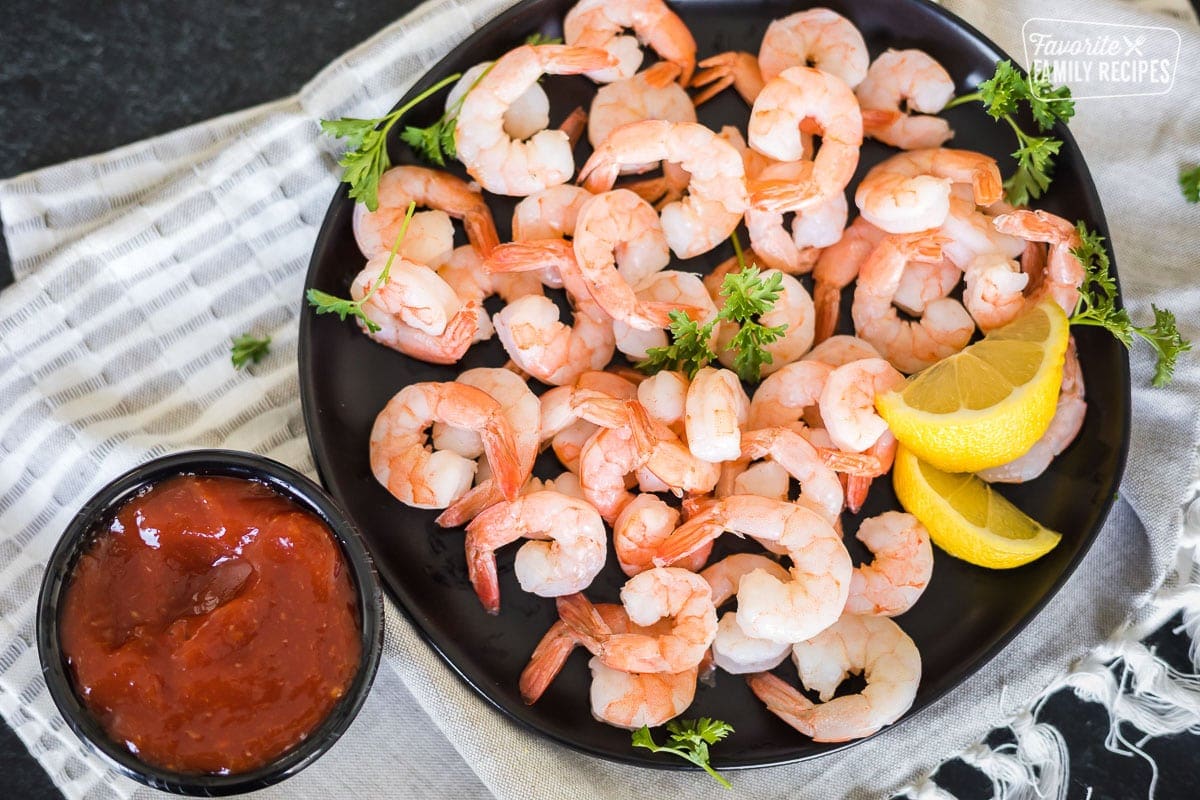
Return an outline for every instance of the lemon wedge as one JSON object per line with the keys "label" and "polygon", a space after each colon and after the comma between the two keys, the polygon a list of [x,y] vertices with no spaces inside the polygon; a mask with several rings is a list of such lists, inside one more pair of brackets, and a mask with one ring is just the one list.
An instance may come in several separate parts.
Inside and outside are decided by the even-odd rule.
{"label": "lemon wedge", "polygon": [[947,473],[919,459],[904,446],[900,446],[896,454],[893,479],[896,493],[903,507],[925,525],[933,542],[951,555],[981,567],[1000,569],[1018,567],[1044,556],[1060,542],[1061,534],[1046,528],[1021,511],[989,485],[974,475]]}
{"label": "lemon wedge", "polygon": [[993,330],[982,340],[912,376],[895,390],[878,395],[875,406],[898,440],[921,459],[947,472],[968,473],[1006,463],[1024,454],[1045,433],[1055,412],[1069,334],[1068,318],[1050,296],[1007,325]]}

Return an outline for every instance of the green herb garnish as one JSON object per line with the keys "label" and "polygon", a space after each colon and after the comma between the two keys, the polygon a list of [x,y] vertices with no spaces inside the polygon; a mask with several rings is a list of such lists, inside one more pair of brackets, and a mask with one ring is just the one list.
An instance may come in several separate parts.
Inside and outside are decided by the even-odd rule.
{"label": "green herb garnish", "polygon": [[715,319],[701,326],[681,311],[671,311],[668,329],[672,342],[664,347],[648,349],[646,359],[637,365],[639,369],[651,373],[667,369],[683,371],[690,379],[717,356],[710,346],[713,331],[719,322],[732,322],[740,328],[730,342],[730,349],[735,351],[734,368],[743,381],[758,382],[762,365],[771,363],[774,357],[764,348],[786,333],[786,325],[766,327],[755,319],[772,310],[782,291],[782,275],[776,272],[764,280],[757,267],[745,265],[742,248],[735,232],[732,238],[741,271],[725,275],[720,293],[725,299],[725,304]]}
{"label": "green herb garnish", "polygon": [[336,138],[346,139],[349,147],[338,162],[344,169],[342,181],[350,185],[349,197],[365,204],[369,212],[378,209],[378,183],[383,173],[392,166],[387,150],[387,134],[395,123],[411,109],[448,85],[458,80],[462,75],[454,74],[438,82],[401,107],[383,117],[372,119],[342,118],[335,120],[321,120],[320,124],[323,132]]}
{"label": "green herb garnish", "polygon": [[1041,196],[1051,184],[1054,162],[1063,142],[1053,137],[1028,135],[1018,126],[1012,115],[1019,109],[1021,103],[1026,103],[1041,133],[1049,132],[1056,122],[1068,123],[1074,113],[1074,105],[1068,86],[1053,87],[1049,71],[1039,71],[1023,77],[1012,62],[1007,60],[998,63],[993,77],[979,84],[977,91],[954,98],[946,105],[946,109],[969,102],[981,102],[988,114],[997,120],[1005,120],[1013,130],[1018,140],[1018,148],[1012,155],[1017,161],[1017,171],[1004,182],[1006,198],[1012,205],[1022,206]]}
{"label": "green herb garnish", "polygon": [[702,768],[726,789],[732,788],[728,780],[713,769],[709,762],[709,746],[718,743],[734,731],[730,725],[722,721],[705,718],[694,720],[683,720],[668,722],[666,726],[669,736],[663,747],[656,744],[648,727],[644,726],[632,733],[632,746],[648,749],[655,753],[661,752],[672,753]]}
{"label": "green herb garnish", "polygon": [[245,333],[233,339],[231,349],[231,360],[234,368],[240,370],[249,363],[259,363],[267,354],[272,340],[269,336],[258,338],[249,333]]}
{"label": "green herb garnish", "polygon": [[349,317],[357,317],[365,326],[370,334],[380,331],[380,326],[370,319],[363,310],[363,306],[381,287],[385,286],[390,276],[390,271],[399,247],[405,236],[416,207],[415,202],[410,202],[398,233],[383,269],[364,295],[359,300],[350,300],[338,297],[311,287],[306,293],[307,302],[314,308],[317,314],[337,314],[342,321]]}
{"label": "green herb garnish", "polygon": [[1191,349],[1191,343],[1184,339],[1177,328],[1174,313],[1151,304],[1156,321],[1150,326],[1142,327],[1134,326],[1126,309],[1116,307],[1116,283],[1110,273],[1110,263],[1103,237],[1089,231],[1082,221],[1076,226],[1082,243],[1071,252],[1085,267],[1085,278],[1079,289],[1080,296],[1070,319],[1070,324],[1100,327],[1108,331],[1128,348],[1132,347],[1135,336],[1146,340],[1156,351],[1157,359],[1152,385],[1160,388],[1171,381],[1178,355]]}
{"label": "green herb garnish", "polygon": [[1179,181],[1182,193],[1186,200],[1190,203],[1196,203],[1200,202],[1200,165],[1189,169],[1182,169],[1179,176]]}

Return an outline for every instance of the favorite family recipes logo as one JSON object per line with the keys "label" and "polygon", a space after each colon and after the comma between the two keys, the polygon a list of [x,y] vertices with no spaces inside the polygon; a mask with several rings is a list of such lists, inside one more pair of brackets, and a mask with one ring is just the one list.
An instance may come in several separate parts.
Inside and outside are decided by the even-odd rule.
{"label": "favorite family recipes logo", "polygon": [[1167,27],[1130,25],[1062,19],[1031,18],[1022,26],[1025,59],[1031,73],[1046,73],[1054,85],[1068,85],[1074,99],[1166,94],[1172,88],[1182,42],[1177,31]]}

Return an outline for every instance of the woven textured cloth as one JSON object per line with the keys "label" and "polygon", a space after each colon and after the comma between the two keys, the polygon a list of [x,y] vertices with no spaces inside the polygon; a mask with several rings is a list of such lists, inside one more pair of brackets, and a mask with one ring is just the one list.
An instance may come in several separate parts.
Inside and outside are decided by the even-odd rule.
{"label": "woven textured cloth", "polygon": [[[295,358],[303,276],[319,223],[338,179],[337,145],[318,135],[318,118],[381,114],[430,64],[509,3],[433,0],[327,67],[299,95],[117,150],[0,182],[0,214],[17,280],[0,295],[0,712],[69,797],[104,798],[155,794],[110,771],[69,732],[46,692],[33,643],[36,593],[45,560],[78,505],[105,482],[145,459],[182,448],[223,446],[260,452],[314,475],[299,408]],[[1181,676],[1170,674],[1136,642],[1166,615],[1182,608],[1192,629],[1200,624],[1200,596],[1185,530],[1185,504],[1196,494],[1200,359],[1185,357],[1170,388],[1149,390],[1152,359],[1146,347],[1134,350],[1134,440],[1120,502],[1075,576],[1029,627],[977,675],[910,722],[846,752],[813,763],[736,774],[738,794],[757,797],[873,797],[903,789],[915,796],[940,795],[927,775],[957,753],[997,780],[1065,787],[1061,742],[1030,711],[1049,688],[1070,687],[1129,719],[1146,707],[1143,730],[1181,730],[1200,722],[1200,693]],[[384,664],[361,716],[331,752],[311,768],[263,797],[388,796],[525,797],[730,796],[695,775],[621,767],[567,751],[507,722],[450,673],[397,609],[389,605]],[[1200,340],[1200,291],[1194,282],[1194,210],[1182,204],[1174,179],[1180,164],[1200,162],[1200,106],[1180,100],[1200,96],[1200,75],[1186,71],[1200,48],[1200,30],[1173,20],[1183,42],[1180,72],[1170,96],[1081,102],[1072,126],[1095,177],[1109,219],[1127,303],[1135,319],[1147,320],[1151,301],[1176,310],[1185,336]],[[1021,24],[1028,16],[1049,16],[1043,4],[1025,1],[1000,7],[980,1],[945,4],[1019,57]],[[1165,19],[1112,4],[1055,2],[1053,17],[1162,24]],[[269,357],[244,373],[229,369],[228,341],[247,329],[273,336]],[[1013,754],[977,744],[992,726],[1010,723],[1022,743]],[[1136,686],[1117,685],[1109,666],[1115,658],[1146,679]],[[1189,522],[1200,537],[1200,506]]]}

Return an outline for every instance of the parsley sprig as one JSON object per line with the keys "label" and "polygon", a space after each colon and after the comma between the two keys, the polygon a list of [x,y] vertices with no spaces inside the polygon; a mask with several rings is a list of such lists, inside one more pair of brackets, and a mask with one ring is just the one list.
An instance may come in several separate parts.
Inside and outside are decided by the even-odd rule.
{"label": "parsley sprig", "polygon": [[1200,166],[1196,166],[1189,169],[1184,169],[1180,171],[1179,180],[1181,190],[1186,200],[1190,203],[1196,203],[1200,202]]}
{"label": "parsley sprig", "polygon": [[782,275],[777,272],[764,280],[757,267],[745,265],[743,252],[736,233],[732,238],[741,271],[725,275],[720,293],[726,300],[716,318],[702,325],[691,319],[682,311],[671,311],[668,331],[672,340],[667,346],[647,349],[647,358],[638,364],[639,369],[651,373],[667,369],[683,371],[689,378],[717,357],[710,345],[713,332],[719,322],[732,322],[740,327],[728,345],[735,352],[734,369],[742,380],[755,382],[759,381],[761,366],[772,362],[773,356],[764,348],[786,333],[786,325],[767,327],[755,319],[772,310],[782,291]]}
{"label": "parsley sprig", "polygon": [[1184,339],[1178,330],[1173,312],[1151,305],[1155,319],[1152,325],[1144,327],[1134,326],[1126,309],[1116,307],[1116,282],[1109,272],[1110,263],[1103,237],[1088,230],[1084,222],[1078,222],[1077,228],[1082,244],[1071,252],[1085,267],[1085,278],[1079,289],[1080,295],[1070,319],[1070,324],[1100,327],[1107,330],[1127,348],[1131,348],[1135,336],[1146,340],[1156,351],[1157,359],[1152,385],[1161,388],[1171,381],[1178,355],[1191,349],[1191,343]]}
{"label": "parsley sprig", "polygon": [[[439,166],[445,166],[447,160],[457,157],[454,135],[458,117],[466,97],[492,69],[496,62],[492,62],[477,76],[465,92],[433,123],[426,127],[406,126],[400,135],[401,140],[410,145],[421,158]],[[545,36],[539,32],[526,37],[524,44],[535,46],[561,43],[561,39]]]}
{"label": "parsley sprig", "polygon": [[364,304],[382,287],[388,282],[392,265],[400,245],[405,236],[416,207],[415,202],[410,202],[396,239],[393,244],[386,262],[378,277],[359,300],[350,300],[338,297],[311,287],[306,293],[307,302],[314,308],[317,314],[337,314],[342,322],[349,317],[355,317],[365,325],[370,334],[380,331],[380,326],[368,317],[363,309]]}
{"label": "parsley sprig", "polygon": [[1067,123],[1074,114],[1074,105],[1068,86],[1053,87],[1048,71],[1035,72],[1023,77],[1011,61],[998,62],[994,76],[979,84],[977,91],[954,98],[946,105],[946,109],[969,102],[981,102],[989,115],[1010,125],[1018,141],[1018,148],[1012,155],[1017,161],[1017,171],[1003,182],[1007,200],[1015,206],[1026,205],[1043,194],[1051,183],[1055,160],[1063,141],[1049,136],[1034,136],[1023,131],[1013,117],[1023,102],[1027,105],[1041,133],[1049,132],[1057,121]]}
{"label": "parsley sprig", "polygon": [[321,120],[320,124],[323,132],[333,137],[347,139],[348,149],[338,162],[344,169],[342,181],[350,185],[349,197],[365,204],[369,212],[378,209],[378,183],[383,173],[392,166],[387,149],[387,134],[401,117],[413,108],[448,85],[458,80],[462,75],[457,73],[438,82],[401,107],[383,117],[372,119],[344,118],[333,120]]}
{"label": "parsley sprig", "polygon": [[726,789],[732,788],[730,782],[712,768],[709,762],[709,746],[718,743],[734,731],[730,725],[722,721],[708,718],[701,718],[697,720],[683,720],[668,722],[666,726],[669,736],[665,744],[661,746],[656,744],[648,727],[644,726],[632,733],[632,746],[648,749],[655,753],[664,752],[676,755],[702,768]]}
{"label": "parsley sprig", "polygon": [[258,338],[249,333],[245,333],[233,339],[231,349],[231,359],[233,367],[239,370],[243,368],[249,363],[258,363],[267,355],[272,339],[268,336]]}

